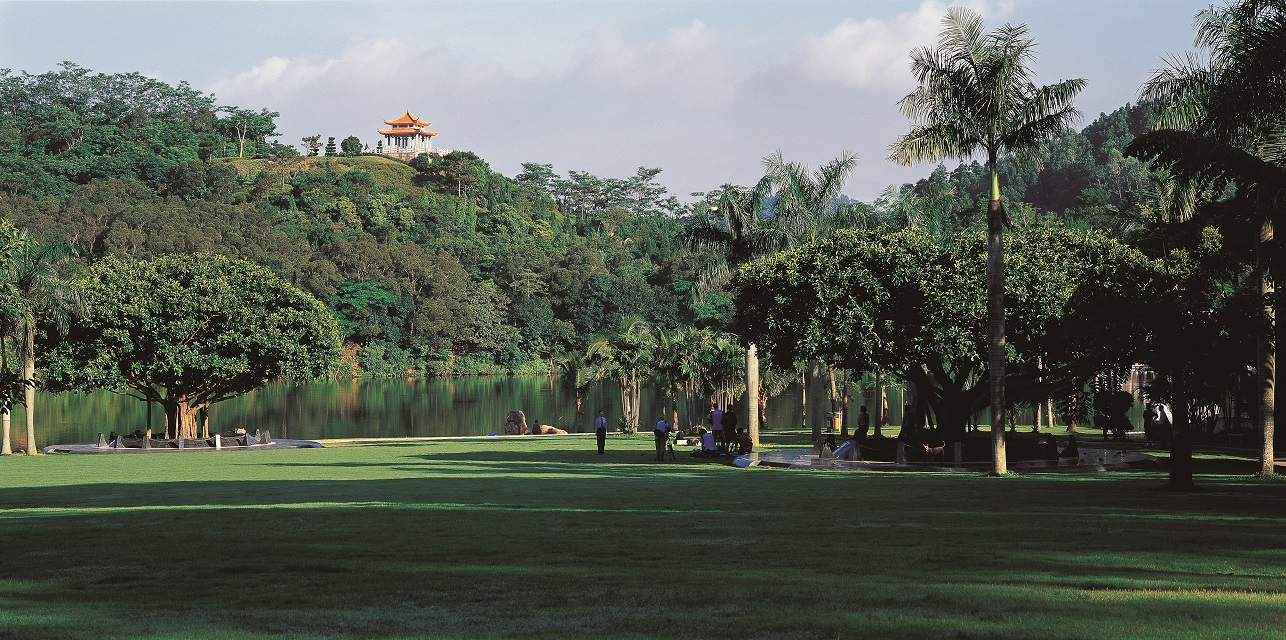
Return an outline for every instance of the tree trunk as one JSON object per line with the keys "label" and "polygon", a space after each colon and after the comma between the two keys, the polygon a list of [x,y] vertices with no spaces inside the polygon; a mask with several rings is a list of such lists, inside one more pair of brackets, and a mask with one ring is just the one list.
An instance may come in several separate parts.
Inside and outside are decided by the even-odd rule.
{"label": "tree trunk", "polygon": [[164,402],[166,414],[167,433],[174,433],[176,438],[179,434],[188,439],[197,439],[197,418],[198,408],[189,406],[185,397]]}
{"label": "tree trunk", "polygon": [[886,419],[887,411],[887,398],[885,389],[882,378],[882,373],[877,371],[875,379],[875,391],[873,403],[875,408],[874,423],[874,438],[882,438],[882,427]]}
{"label": "tree trunk", "polygon": [[1267,322],[1267,327],[1259,332],[1257,339],[1257,366],[1258,398],[1262,443],[1261,450],[1261,475],[1270,476],[1275,473],[1275,346],[1273,339],[1275,328],[1274,306],[1270,301],[1274,294],[1274,285],[1268,274],[1268,257],[1266,247],[1271,245],[1274,235],[1273,223],[1270,214],[1268,197],[1262,193],[1258,198],[1260,226],[1256,242],[1256,277],[1258,290],[1263,306],[1262,312]]}
{"label": "tree trunk", "polygon": [[1165,486],[1170,489],[1187,491],[1195,488],[1193,473],[1192,437],[1186,383],[1176,373],[1172,383],[1171,412],[1172,416],[1171,425],[1172,433],[1170,441],[1169,478]]}
{"label": "tree trunk", "polygon": [[846,369],[844,372],[841,399],[841,403],[839,411],[840,415],[840,423],[841,425],[840,432],[842,436],[849,436],[848,418],[849,394],[849,380],[850,372]]}
{"label": "tree trunk", "polygon": [[30,333],[26,336],[27,344],[27,351],[23,366],[24,391],[26,434],[26,454],[35,455],[38,451],[36,445],[34,421],[34,408],[35,388],[32,384],[34,380],[34,335]]}
{"label": "tree trunk", "polygon": [[[11,404],[0,410],[0,428],[3,440],[0,444],[0,454],[8,455],[13,453],[12,449],[11,416]],[[8,372],[7,353],[7,340],[4,336],[0,336],[0,374]]]}
{"label": "tree trunk", "polygon": [[673,385],[670,385],[669,392],[670,405],[672,417],[671,426],[675,431],[680,431],[679,420],[677,397],[677,387]]}
{"label": "tree trunk", "polygon": [[988,350],[993,466],[992,475],[1008,474],[1006,448],[1004,434],[1006,357],[1004,292],[1005,278],[1003,240],[1003,220],[995,159],[990,158],[992,189],[988,212],[987,306]]}
{"label": "tree trunk", "polygon": [[836,371],[833,363],[827,362],[827,369],[829,384],[830,411],[827,417],[827,423],[830,430],[837,430],[838,425],[837,420],[840,414],[839,399],[836,376]]}
{"label": "tree trunk", "polygon": [[759,415],[760,399],[759,378],[759,366],[756,347],[753,343],[747,346],[746,355],[747,414],[747,428],[750,439],[754,448],[758,448],[760,444],[759,435],[760,424]]}
{"label": "tree trunk", "polygon": [[808,429],[808,407],[807,405],[810,393],[810,381],[808,375],[809,371],[806,366],[801,374],[801,388],[800,393],[801,401],[800,418],[801,422],[799,424],[801,429]]}
{"label": "tree trunk", "polygon": [[810,365],[808,371],[809,390],[810,402],[807,407],[808,425],[812,433],[814,442],[820,442],[823,423],[823,415],[826,404],[820,402],[825,396],[822,385],[825,380],[822,371],[822,365],[820,360],[814,359]]}
{"label": "tree trunk", "polygon": [[[1033,423],[1033,431],[1038,432],[1042,429],[1042,423],[1044,402],[1039,400],[1035,403],[1035,409]],[[1037,368],[1037,381],[1043,394],[1044,392],[1044,382],[1043,369],[1043,358],[1038,355],[1036,364]]]}
{"label": "tree trunk", "polygon": [[636,374],[621,379],[622,405],[622,412],[625,419],[627,431],[632,433],[638,431],[639,425],[639,407],[641,391]]}
{"label": "tree trunk", "polygon": [[920,440],[920,427],[922,423],[919,408],[919,385],[908,375],[905,382],[903,396],[903,408],[901,429],[898,436],[899,440]]}

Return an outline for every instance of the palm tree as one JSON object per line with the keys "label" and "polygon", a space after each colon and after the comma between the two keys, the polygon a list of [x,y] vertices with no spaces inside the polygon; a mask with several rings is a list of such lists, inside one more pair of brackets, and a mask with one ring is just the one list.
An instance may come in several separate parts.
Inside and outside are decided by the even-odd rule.
{"label": "palm tree", "polygon": [[[35,365],[35,339],[40,321],[45,320],[52,321],[60,332],[65,333],[72,318],[86,314],[86,305],[78,290],[62,273],[74,251],[69,243],[61,242],[38,243],[22,231],[20,240],[14,248],[4,278],[13,285],[16,295],[12,307],[13,314],[6,318],[4,335],[15,339],[21,364],[21,378],[24,382],[24,395],[27,453],[32,456],[37,452],[34,425]],[[6,406],[4,422],[8,424],[9,410]],[[3,446],[8,447],[7,436]]]}
{"label": "palm tree", "polygon": [[[1031,154],[1039,149],[1040,144],[1063,132],[1080,114],[1070,103],[1086,84],[1085,79],[1072,79],[1040,87],[1034,86],[1028,64],[1035,52],[1026,25],[1005,25],[990,33],[984,33],[981,17],[969,10],[953,6],[944,19],[937,48],[922,47],[911,52],[912,71],[921,86],[900,101],[901,112],[916,124],[890,146],[890,159],[902,165],[939,161],[948,157],[964,160],[985,153],[991,181],[987,228],[988,244],[988,353],[992,422],[1004,414],[1005,341],[1003,231],[1007,221],[1000,199],[997,160],[1004,154]],[[1002,428],[993,428],[993,474],[1008,473]]]}
{"label": "palm tree", "polygon": [[[837,216],[843,213],[841,201],[843,183],[856,167],[857,155],[847,151],[819,168],[815,173],[802,164],[785,161],[779,151],[764,160],[766,177],[775,190],[777,197],[773,204],[774,221],[782,228],[787,248],[815,241]],[[820,362],[814,362],[806,371],[803,381],[805,388],[802,411],[806,423],[810,414],[814,441],[820,440],[821,420],[819,399],[822,380]]]}
{"label": "palm tree", "polygon": [[593,382],[590,370],[583,355],[573,353],[557,360],[557,364],[564,387],[572,391],[575,395],[576,411],[573,430],[577,433],[583,432],[585,424],[584,403],[585,395]]}
{"label": "palm tree", "polygon": [[[717,257],[705,270],[697,291],[700,296],[705,289],[726,285],[733,270],[757,257],[772,253],[787,245],[781,229],[764,213],[764,201],[771,184],[765,177],[752,190],[728,184],[721,187],[711,200],[707,214],[686,231],[689,242],[695,246],[716,249]],[[745,375],[748,395],[747,432],[753,444],[758,447],[760,422],[757,408],[759,401],[759,365],[756,346],[748,342],[745,351]]]}
{"label": "palm tree", "polygon": [[856,167],[857,155],[846,151],[813,172],[803,165],[795,162],[786,162],[779,151],[764,160],[765,175],[778,196],[772,205],[774,220],[781,230],[786,249],[817,240],[829,220],[842,212],[841,197],[843,184]]}
{"label": "palm tree", "polygon": [[691,379],[691,353],[689,336],[698,330],[683,327],[671,332],[656,330],[656,347],[653,358],[653,371],[656,376],[659,387],[663,389],[670,403],[671,423],[676,429],[680,429],[678,406],[678,395],[688,384]]}
{"label": "palm tree", "polygon": [[1139,137],[1127,151],[1153,161],[1154,166],[1168,169],[1179,182],[1203,184],[1212,180],[1233,182],[1253,200],[1257,220],[1255,280],[1264,303],[1262,311],[1266,328],[1258,335],[1257,362],[1259,407],[1262,441],[1260,474],[1274,474],[1275,402],[1275,340],[1277,308],[1271,277],[1280,266],[1274,235],[1274,222],[1283,212],[1282,200],[1286,192],[1286,0],[1242,0],[1226,7],[1212,7],[1196,15],[1196,45],[1209,51],[1205,61],[1195,56],[1172,60],[1169,68],[1158,71],[1142,89],[1142,96],[1165,105],[1154,131]]}
{"label": "palm tree", "polygon": [[954,240],[955,230],[951,216],[956,194],[953,189],[934,184],[922,195],[910,190],[892,186],[886,189],[875,201],[875,210],[881,221],[894,228],[913,228],[923,230],[934,243],[940,246],[949,246]]}
{"label": "palm tree", "polygon": [[642,318],[626,317],[621,319],[620,325],[616,333],[597,338],[589,347],[586,354],[586,360],[590,365],[593,379],[613,378],[617,380],[621,395],[621,406],[625,432],[631,433],[637,431],[639,423],[641,384],[650,371],[655,340],[651,328]]}

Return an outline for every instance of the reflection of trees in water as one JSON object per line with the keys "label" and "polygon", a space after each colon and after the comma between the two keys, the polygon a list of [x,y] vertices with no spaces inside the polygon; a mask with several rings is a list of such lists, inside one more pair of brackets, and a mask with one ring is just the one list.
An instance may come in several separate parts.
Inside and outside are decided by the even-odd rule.
{"label": "reflection of trees in water", "polygon": [[[211,431],[222,431],[238,428],[271,430],[275,437],[309,439],[358,437],[475,436],[501,430],[508,410],[521,409],[533,420],[571,431],[575,428],[575,393],[557,384],[551,390],[546,376],[434,379],[349,380],[300,384],[288,383],[270,384],[248,395],[218,404],[211,414]],[[126,432],[147,428],[145,403],[104,392],[88,394],[38,394],[36,401],[37,445],[94,441],[97,433]],[[769,403],[769,425],[791,425],[798,409],[799,391],[792,387]],[[614,425],[614,408],[619,406],[617,384],[607,383],[590,388],[584,398],[587,413],[605,407]],[[663,395],[648,388],[642,396],[642,415],[652,415],[663,409]],[[152,429],[163,427],[163,415],[154,411]],[[14,421],[22,421],[24,407],[15,407]],[[696,410],[683,420],[703,420]]]}

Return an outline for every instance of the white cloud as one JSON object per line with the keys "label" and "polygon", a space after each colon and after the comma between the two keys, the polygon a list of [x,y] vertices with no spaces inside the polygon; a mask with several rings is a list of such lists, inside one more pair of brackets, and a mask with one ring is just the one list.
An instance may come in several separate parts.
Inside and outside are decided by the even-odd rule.
{"label": "white cloud", "polygon": [[[357,136],[373,146],[380,121],[409,109],[441,132],[434,146],[475,151],[508,176],[517,172],[519,162],[551,162],[561,173],[573,168],[604,176],[627,176],[640,166],[662,166],[661,180],[680,196],[727,182],[750,184],[758,178],[760,159],[779,148],[791,159],[818,166],[845,148],[861,153],[863,167],[879,168],[892,132],[905,126],[890,97],[871,97],[871,85],[888,86],[895,73],[910,81],[905,65],[910,47],[933,42],[947,5],[927,0],[915,11],[886,20],[843,21],[824,35],[794,34],[780,40],[765,39],[739,26],[717,29],[688,15],[659,31],[637,32],[627,25],[593,25],[575,43],[561,42],[554,57],[534,48],[525,59],[456,40],[354,39],[347,48],[327,56],[303,53],[290,57],[274,54],[207,86],[222,103],[279,111],[280,142],[297,145],[303,135]],[[908,172],[895,168],[873,171],[855,182],[856,196],[869,197]]]}
{"label": "white cloud", "polygon": [[909,53],[916,47],[934,44],[949,6],[965,6],[980,13],[984,18],[1008,13],[1010,6],[1008,2],[989,4],[981,0],[946,3],[935,0],[924,0],[914,12],[900,14],[890,19],[869,18],[862,20],[847,18],[826,33],[808,38],[803,47],[804,66],[813,80],[857,88],[883,88],[904,89],[915,84],[908,70]]}
{"label": "white cloud", "polygon": [[699,98],[705,94],[724,95],[747,76],[745,66],[735,59],[736,43],[731,34],[716,32],[701,21],[694,19],[686,27],[669,29],[661,38],[638,45],[630,44],[619,30],[605,30],[599,33],[596,45],[581,62],[578,73],[580,81],[634,92],[666,92],[676,99]]}
{"label": "white cloud", "polygon": [[238,74],[232,78],[214,83],[208,89],[222,100],[244,98],[253,96],[257,101],[270,102],[275,98],[291,94],[310,84],[330,71],[334,66],[336,61],[332,59],[319,62],[311,62],[306,59],[290,59],[274,55],[247,71]]}

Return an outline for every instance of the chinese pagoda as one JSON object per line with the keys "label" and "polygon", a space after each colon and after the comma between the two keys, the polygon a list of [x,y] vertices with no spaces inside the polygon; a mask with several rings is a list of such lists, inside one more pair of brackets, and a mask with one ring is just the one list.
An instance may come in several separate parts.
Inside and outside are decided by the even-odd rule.
{"label": "chinese pagoda", "polygon": [[391,155],[407,161],[422,153],[439,153],[432,148],[432,137],[438,135],[438,132],[426,129],[432,122],[421,120],[408,111],[394,119],[383,122],[391,127],[387,129],[377,129],[378,133],[384,136],[385,140],[378,152],[387,155]]}

